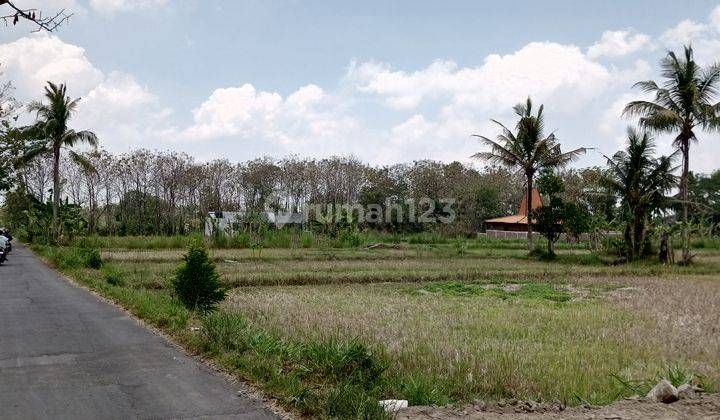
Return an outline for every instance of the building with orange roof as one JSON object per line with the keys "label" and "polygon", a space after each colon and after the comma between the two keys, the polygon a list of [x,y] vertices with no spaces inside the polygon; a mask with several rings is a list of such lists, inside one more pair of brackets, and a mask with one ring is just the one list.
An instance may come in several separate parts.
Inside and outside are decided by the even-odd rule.
{"label": "building with orange roof", "polygon": [[[519,214],[486,220],[485,224],[486,231],[491,235],[491,231],[520,232],[527,232],[528,216],[528,211],[527,194],[523,194],[520,206]],[[532,189],[532,209],[534,210],[544,205],[540,194],[537,189]]]}

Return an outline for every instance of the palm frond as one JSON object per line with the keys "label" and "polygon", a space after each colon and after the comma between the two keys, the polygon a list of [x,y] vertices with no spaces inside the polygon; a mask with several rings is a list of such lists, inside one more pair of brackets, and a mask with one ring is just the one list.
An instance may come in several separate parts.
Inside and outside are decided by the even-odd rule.
{"label": "palm frond", "polygon": [[660,89],[656,82],[651,80],[646,80],[648,81],[640,81],[634,84],[632,88],[638,87],[642,91],[646,93],[649,93],[654,92]]}
{"label": "palm frond", "polygon": [[70,150],[68,153],[72,161],[80,167],[84,172],[89,173],[97,173],[97,170],[87,158],[81,155],[74,151]]}
{"label": "palm frond", "polygon": [[50,154],[53,151],[45,145],[38,145],[31,148],[24,153],[20,156],[16,158],[15,164],[19,167],[27,166],[29,164],[37,158],[41,156]]}

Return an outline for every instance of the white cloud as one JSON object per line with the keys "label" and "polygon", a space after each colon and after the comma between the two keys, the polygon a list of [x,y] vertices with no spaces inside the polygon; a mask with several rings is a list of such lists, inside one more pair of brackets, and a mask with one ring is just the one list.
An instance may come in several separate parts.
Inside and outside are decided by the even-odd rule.
{"label": "white cloud", "polygon": [[707,22],[697,22],[690,20],[684,20],[680,22],[674,27],[666,31],[661,35],[660,40],[666,48],[673,50],[677,52],[685,45],[692,44],[695,54],[696,61],[703,65],[719,62],[720,53],[720,6],[716,6],[710,13]]}
{"label": "white cloud", "polygon": [[262,123],[270,125],[279,113],[284,101],[278,93],[257,92],[253,86],[248,83],[240,87],[216,89],[200,107],[193,111],[195,124],[187,130],[187,137],[198,139],[206,139],[215,136],[223,136],[237,134],[242,128],[250,123]]}
{"label": "white cloud", "polygon": [[169,133],[169,137],[192,142],[203,141],[203,145],[213,144],[217,147],[222,147],[230,140],[234,145],[234,150],[246,147],[259,148],[281,153],[305,153],[313,149],[327,153],[344,153],[343,148],[347,146],[348,139],[353,137],[361,129],[356,119],[346,113],[340,98],[328,94],[317,85],[309,85],[301,88],[284,98],[276,92],[257,91],[251,83],[236,87],[216,89],[193,113],[193,123],[178,133]]}
{"label": "white cloud", "polygon": [[359,92],[380,95],[388,107],[399,110],[416,108],[426,101],[443,99],[455,109],[464,108],[487,110],[509,107],[529,96],[542,100],[560,92],[571,92],[574,98],[590,97],[602,91],[611,80],[610,70],[586,58],[578,47],[545,42],[529,44],[513,54],[488,56],[480,67],[459,68],[453,61],[438,61],[423,69],[411,73],[392,70],[389,65],[374,62],[354,64],[345,79],[355,84]]}
{"label": "white cloud", "polygon": [[169,2],[166,0],[90,0],[90,5],[93,10],[100,13],[109,15],[121,12],[128,12],[153,9],[165,6]]}
{"label": "white cloud", "polygon": [[21,100],[25,101],[30,98],[36,98],[42,94],[42,90],[47,81],[51,81],[59,83],[67,83],[71,92],[84,93],[96,86],[103,78],[102,72],[91,64],[87,58],[83,48],[63,42],[59,38],[42,34],[24,37],[16,41],[0,45],[0,61],[5,78],[12,81],[16,87]]}
{"label": "white cloud", "polygon": [[99,84],[82,99],[85,104],[94,104],[98,108],[112,104],[115,107],[128,109],[144,105],[157,103],[157,97],[149,92],[147,88],[139,85],[132,75],[116,72],[111,72],[103,82]]}
{"label": "white cloud", "polygon": [[[536,104],[545,103],[548,130],[557,129],[564,147],[599,146],[608,154],[621,146],[627,121],[618,116],[625,103],[642,95],[628,90],[634,81],[655,78],[655,68],[642,59],[633,61],[626,56],[651,45],[644,35],[629,31],[604,32],[602,39],[586,51],[575,46],[546,42],[529,43],[513,53],[489,55],[476,66],[461,66],[451,60],[438,60],[418,69],[400,70],[387,63],[354,62],[336,90],[327,90],[311,83],[288,94],[259,89],[247,82],[214,89],[193,111],[179,110],[178,116],[131,74],[116,72],[103,73],[89,61],[83,49],[48,35],[32,35],[0,46],[0,71],[17,86],[18,97],[24,101],[39,98],[46,79],[68,83],[71,96],[83,98],[72,127],[97,131],[104,146],[116,152],[139,147],[179,149],[203,159],[222,157],[240,161],[262,155],[281,156],[293,153],[310,156],[351,153],[372,163],[391,163],[423,158],[466,161],[479,147],[469,134],[478,133],[491,136],[498,131],[488,120],[494,118],[513,124],[512,106],[530,95]],[[715,11],[701,31],[681,30],[692,35],[698,53],[720,37],[720,8]],[[718,163],[705,156],[698,156],[692,168],[705,168]],[[131,2],[125,10],[111,2],[107,12],[117,12],[143,6]],[[612,64],[599,63],[595,57],[625,56]],[[704,150],[710,142],[702,142],[696,151]]]}
{"label": "white cloud", "polygon": [[709,33],[709,28],[706,24],[698,23],[688,19],[682,21],[672,28],[667,30],[661,35],[660,39],[664,44],[676,46],[680,45],[687,44]]}
{"label": "white cloud", "polygon": [[145,87],[140,85],[132,75],[116,72],[112,72],[99,84],[81,99],[74,123],[78,128],[93,130],[100,139],[102,146],[110,150],[119,152],[126,151],[131,148],[148,147],[147,141],[158,138],[168,125],[167,118],[173,110],[161,107],[158,98]]}
{"label": "white cloud", "polygon": [[652,47],[651,37],[645,34],[639,33],[629,30],[620,30],[616,31],[607,31],[603,32],[601,40],[587,49],[587,56],[592,59],[596,59],[603,56],[610,57],[621,57],[633,53],[642,49]]}
{"label": "white cloud", "polygon": [[[64,42],[57,37],[44,34],[38,34],[0,45],[0,70],[4,72],[3,79],[13,81],[18,99],[25,103],[31,100],[42,99],[43,89],[47,81],[67,84],[69,96],[80,97],[79,108],[71,124],[73,128],[93,130],[99,137],[103,146],[115,151],[124,151],[131,147],[137,147],[167,127],[166,117],[171,111],[161,108],[157,97],[150,92],[148,88],[140,85],[132,75],[116,72],[106,75],[89,61],[83,48]],[[32,117],[28,114],[22,114],[23,122],[30,122]]]}

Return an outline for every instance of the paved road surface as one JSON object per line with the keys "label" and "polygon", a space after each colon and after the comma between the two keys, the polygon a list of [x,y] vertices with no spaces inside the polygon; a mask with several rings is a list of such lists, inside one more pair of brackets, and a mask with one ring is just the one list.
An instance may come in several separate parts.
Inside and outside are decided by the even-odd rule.
{"label": "paved road surface", "polygon": [[0,418],[35,419],[228,418],[254,419],[275,417],[262,403],[237,394],[238,388],[173,347],[164,339],[141,326],[127,315],[84,290],[74,287],[38,261],[27,249],[17,246],[6,265],[0,267]]}

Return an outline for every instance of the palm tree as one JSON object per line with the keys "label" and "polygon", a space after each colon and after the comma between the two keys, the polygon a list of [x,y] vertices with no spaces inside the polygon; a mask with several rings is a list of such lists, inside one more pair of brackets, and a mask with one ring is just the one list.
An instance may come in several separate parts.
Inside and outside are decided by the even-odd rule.
{"label": "palm tree", "polygon": [[85,169],[92,170],[90,163],[83,157],[71,149],[76,145],[82,143],[87,143],[94,147],[97,147],[97,137],[92,131],[75,131],[69,127],[69,122],[79,103],[79,99],[72,99],[66,95],[66,84],[57,85],[49,81],[45,89],[45,97],[49,103],[34,101],[28,105],[28,111],[36,113],[36,123],[26,129],[34,140],[28,152],[22,157],[22,161],[27,162],[39,156],[50,154],[53,158],[53,226],[55,235],[59,225],[60,183],[60,158],[62,149],[68,151],[70,158]]}
{"label": "palm tree", "polygon": [[691,258],[689,247],[688,213],[689,209],[688,194],[689,156],[691,141],[697,141],[695,129],[714,130],[720,128],[720,119],[717,114],[720,109],[720,102],[715,102],[720,84],[720,65],[714,64],[704,69],[697,65],[693,58],[693,48],[688,46],[684,48],[684,58],[678,58],[674,52],[670,52],[661,61],[661,74],[665,81],[662,86],[653,81],[642,81],[633,85],[648,93],[656,95],[653,101],[635,101],[628,103],[623,112],[624,115],[640,116],[640,127],[657,133],[676,134],[674,144],[682,154],[682,174],[680,180],[680,195],[682,210],[683,261],[687,263]]}
{"label": "palm tree", "polygon": [[533,104],[529,97],[525,103],[520,103],[513,108],[516,114],[520,117],[516,125],[516,134],[497,120],[490,120],[501,128],[502,132],[495,141],[480,135],[472,135],[479,138],[484,145],[489,147],[491,151],[475,153],[472,157],[512,168],[520,169],[526,178],[528,219],[527,234],[528,250],[533,251],[532,227],[530,220],[530,212],[532,208],[532,202],[533,180],[536,173],[543,168],[555,168],[564,166],[576,159],[581,154],[585,152],[586,148],[579,148],[565,153],[561,152],[560,146],[554,134],[544,135],[544,106],[540,105],[537,113],[533,115]]}
{"label": "palm tree", "polygon": [[670,156],[654,157],[655,141],[647,132],[639,133],[630,126],[627,130],[628,144],[626,151],[619,151],[611,158],[606,157],[610,169],[599,179],[599,184],[610,195],[619,199],[621,206],[621,216],[625,223],[624,237],[628,247],[628,255],[631,260],[640,255],[646,234],[646,229],[649,219],[653,212],[667,207],[671,199],[665,195],[677,185],[677,178],[672,173],[676,168],[672,166],[676,153]]}

